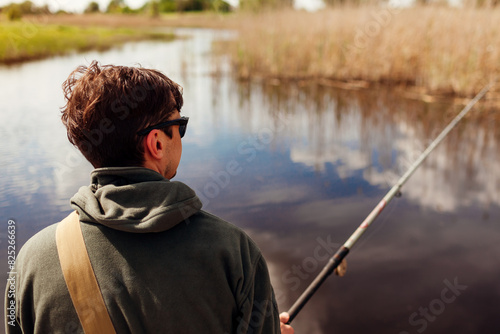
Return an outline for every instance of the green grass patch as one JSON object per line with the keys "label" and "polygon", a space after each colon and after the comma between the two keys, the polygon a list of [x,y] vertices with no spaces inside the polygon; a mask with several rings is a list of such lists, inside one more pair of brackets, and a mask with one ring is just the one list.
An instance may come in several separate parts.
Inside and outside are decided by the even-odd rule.
{"label": "green grass patch", "polygon": [[149,39],[164,40],[170,40],[174,38],[174,34],[155,32],[150,29],[142,28],[137,29],[129,28],[80,27],[76,26],[60,25],[44,25],[21,21],[16,22],[0,22],[0,63],[6,64],[64,54],[77,51],[83,51],[92,49],[103,50],[107,49],[115,45],[130,41],[136,41]]}

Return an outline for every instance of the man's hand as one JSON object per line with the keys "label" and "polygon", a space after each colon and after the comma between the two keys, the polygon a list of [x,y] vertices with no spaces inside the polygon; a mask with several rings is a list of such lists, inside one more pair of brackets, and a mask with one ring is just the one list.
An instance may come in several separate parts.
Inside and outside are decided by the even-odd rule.
{"label": "man's hand", "polygon": [[294,330],[290,325],[286,325],[289,319],[289,314],[285,312],[284,312],[280,314],[280,325],[281,333],[284,334],[294,334]]}

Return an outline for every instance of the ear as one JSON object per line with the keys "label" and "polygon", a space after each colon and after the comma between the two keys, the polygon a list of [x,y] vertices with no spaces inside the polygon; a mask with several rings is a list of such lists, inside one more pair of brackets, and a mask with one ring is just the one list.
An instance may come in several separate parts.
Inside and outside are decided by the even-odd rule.
{"label": "ear", "polygon": [[146,137],[144,142],[145,150],[145,154],[150,156],[155,160],[161,160],[165,153],[165,143],[164,143],[159,130],[152,130]]}

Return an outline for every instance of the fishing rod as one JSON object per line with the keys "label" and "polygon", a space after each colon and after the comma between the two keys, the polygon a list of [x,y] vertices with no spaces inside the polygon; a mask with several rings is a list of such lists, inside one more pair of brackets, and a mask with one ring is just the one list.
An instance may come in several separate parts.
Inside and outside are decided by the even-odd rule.
{"label": "fishing rod", "polygon": [[472,108],[490,89],[494,85],[493,81],[482,89],[462,110],[434,140],[398,181],[389,191],[378,204],[370,213],[356,230],[329,260],[323,269],[287,312],[290,315],[288,323],[289,324],[326,279],[341,263],[358,240],[391,200],[400,193],[401,188],[427,157],[441,142],[456,125]]}

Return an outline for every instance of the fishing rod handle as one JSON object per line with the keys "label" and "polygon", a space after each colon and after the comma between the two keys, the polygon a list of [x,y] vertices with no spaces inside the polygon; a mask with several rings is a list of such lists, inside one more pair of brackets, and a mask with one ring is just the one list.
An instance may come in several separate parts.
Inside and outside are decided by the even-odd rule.
{"label": "fishing rod handle", "polygon": [[338,266],[349,252],[349,248],[342,246],[329,260],[325,266],[320,273],[302,294],[287,312],[289,315],[289,319],[287,324],[290,324],[295,317],[312,296],[326,279]]}

